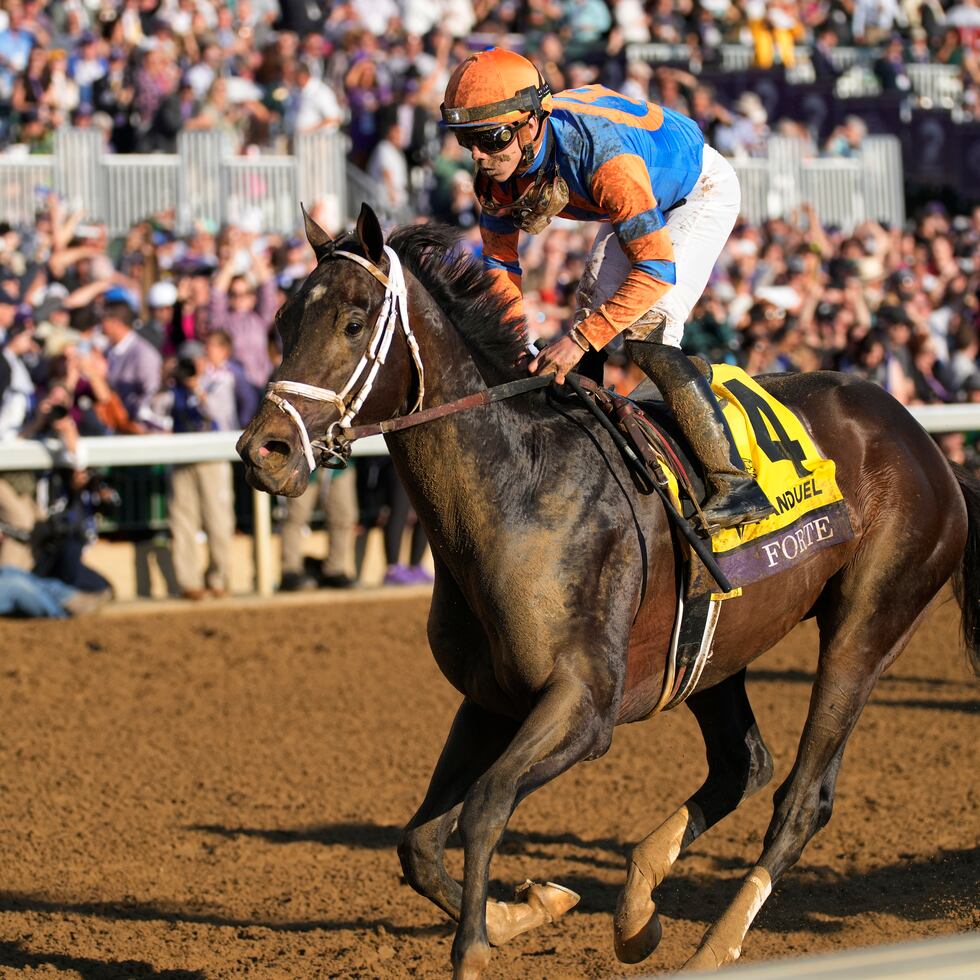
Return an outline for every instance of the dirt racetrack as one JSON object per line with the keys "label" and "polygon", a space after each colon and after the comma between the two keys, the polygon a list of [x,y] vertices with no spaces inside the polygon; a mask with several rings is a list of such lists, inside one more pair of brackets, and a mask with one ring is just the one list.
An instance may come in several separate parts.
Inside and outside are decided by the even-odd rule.
{"label": "dirt racetrack", "polygon": [[[217,608],[52,623],[0,622],[0,834],[0,977],[196,979],[200,978],[447,977],[451,930],[441,914],[402,883],[395,848],[398,832],[420,800],[458,699],[431,662],[425,639],[426,601],[370,598],[348,603]],[[845,755],[834,817],[765,907],[743,950],[747,960],[882,943],[980,928],[980,786],[980,685],[970,678],[957,642],[958,610],[951,601],[936,610],[877,688]],[[624,852],[697,787],[705,769],[694,719],[684,708],[620,731],[606,758],[577,768],[528,799],[516,813],[493,868],[498,898],[526,877],[562,882],[582,893],[581,905],[561,921],[496,950],[487,978],[624,977],[679,967],[734,892],[739,876],[757,856],[771,812],[772,791],[791,765],[807,705],[816,653],[815,628],[807,623],[750,669],[750,696],[777,765],[774,783],[695,845],[659,893],[665,940],[642,967],[622,967],[612,953],[611,912],[624,877]],[[462,855],[453,847],[449,865],[458,873]]]}

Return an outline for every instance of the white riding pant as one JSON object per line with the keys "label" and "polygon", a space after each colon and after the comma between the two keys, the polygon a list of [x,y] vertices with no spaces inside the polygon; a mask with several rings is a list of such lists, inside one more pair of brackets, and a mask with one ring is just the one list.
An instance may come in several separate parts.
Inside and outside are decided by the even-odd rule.
{"label": "white riding pant", "polygon": [[[622,333],[623,339],[648,340],[679,347],[687,319],[704,290],[714,266],[737,220],[741,197],[737,174],[729,161],[710,146],[704,145],[702,172],[683,204],[666,213],[666,227],[673,245],[677,281],[650,309]],[[575,322],[580,322],[615,293],[630,271],[631,265],[610,225],[606,224],[597,233],[577,294]]]}

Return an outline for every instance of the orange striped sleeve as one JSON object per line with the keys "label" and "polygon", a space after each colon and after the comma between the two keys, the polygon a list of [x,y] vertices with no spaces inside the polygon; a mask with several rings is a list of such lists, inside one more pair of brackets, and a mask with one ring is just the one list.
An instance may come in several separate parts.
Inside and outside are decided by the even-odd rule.
{"label": "orange striped sleeve", "polygon": [[592,183],[593,197],[610,219],[624,252],[631,263],[631,270],[616,292],[579,326],[579,332],[598,350],[650,309],[676,281],[673,246],[665,227],[666,221],[653,192],[649,173],[643,159],[633,154],[622,154],[608,160],[595,171]]}
{"label": "orange striped sleeve", "polygon": [[495,217],[483,214],[480,219],[480,228],[483,245],[483,262],[494,281],[493,291],[508,301],[514,314],[523,316],[522,289],[522,274],[518,254],[519,230],[509,218]]}

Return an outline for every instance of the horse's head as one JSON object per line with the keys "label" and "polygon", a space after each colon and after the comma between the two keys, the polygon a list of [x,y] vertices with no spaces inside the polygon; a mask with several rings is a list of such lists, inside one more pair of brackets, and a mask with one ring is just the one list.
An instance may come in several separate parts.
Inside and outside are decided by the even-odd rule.
{"label": "horse's head", "polygon": [[338,458],[340,430],[351,425],[356,415],[358,422],[375,422],[414,409],[421,397],[421,364],[408,323],[407,295],[400,263],[386,244],[375,212],[364,205],[353,233],[335,241],[304,212],[307,236],[317,258],[317,267],[278,312],[276,321],[283,345],[283,357],[258,411],[238,442],[237,449],[245,464],[247,480],[254,488],[297,497],[307,486],[316,462]]}

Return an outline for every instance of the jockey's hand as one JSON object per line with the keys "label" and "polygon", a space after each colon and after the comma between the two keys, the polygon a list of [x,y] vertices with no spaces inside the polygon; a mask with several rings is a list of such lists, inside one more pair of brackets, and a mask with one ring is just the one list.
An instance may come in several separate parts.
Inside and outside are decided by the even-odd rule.
{"label": "jockey's hand", "polygon": [[584,353],[581,347],[570,337],[566,336],[558,341],[548,346],[532,360],[528,367],[530,374],[554,374],[556,383],[563,384],[566,376],[579,362]]}

